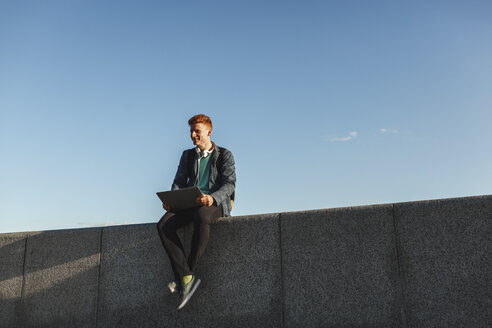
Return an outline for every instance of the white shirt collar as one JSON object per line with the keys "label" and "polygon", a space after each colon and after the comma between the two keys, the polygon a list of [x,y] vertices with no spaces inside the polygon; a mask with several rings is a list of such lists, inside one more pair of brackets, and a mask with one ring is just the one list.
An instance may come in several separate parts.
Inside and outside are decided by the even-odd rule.
{"label": "white shirt collar", "polygon": [[199,156],[199,158],[205,158],[210,154],[212,153],[215,147],[215,146],[212,142],[212,148],[209,150],[207,150],[201,151],[199,147],[196,147],[196,150]]}

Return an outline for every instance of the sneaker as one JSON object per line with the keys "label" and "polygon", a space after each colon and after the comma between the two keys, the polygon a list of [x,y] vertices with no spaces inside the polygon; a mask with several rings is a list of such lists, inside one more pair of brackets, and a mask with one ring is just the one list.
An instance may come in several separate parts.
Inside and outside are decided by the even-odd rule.
{"label": "sneaker", "polygon": [[196,290],[201,281],[201,280],[197,278],[193,275],[191,281],[186,284],[182,286],[181,290],[182,294],[182,298],[181,303],[178,308],[178,310],[181,310],[187,303],[193,294]]}

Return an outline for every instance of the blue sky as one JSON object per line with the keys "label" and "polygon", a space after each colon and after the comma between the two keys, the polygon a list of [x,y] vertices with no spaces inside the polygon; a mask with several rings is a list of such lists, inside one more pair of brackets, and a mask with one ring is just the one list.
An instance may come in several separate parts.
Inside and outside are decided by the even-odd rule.
{"label": "blue sky", "polygon": [[27,1],[4,1],[0,1],[0,232],[43,230],[135,223],[157,222],[164,212],[155,192],[170,189],[181,151],[192,146],[188,133],[187,119],[198,112],[208,114],[214,122],[213,140],[234,152],[237,175],[236,203],[232,215],[242,215],[488,194],[492,193],[492,7],[491,1]]}

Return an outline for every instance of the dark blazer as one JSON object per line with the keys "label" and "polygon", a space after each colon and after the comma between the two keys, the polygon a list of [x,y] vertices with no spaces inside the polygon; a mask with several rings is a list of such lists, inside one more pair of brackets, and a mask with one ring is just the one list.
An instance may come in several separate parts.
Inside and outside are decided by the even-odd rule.
{"label": "dark blazer", "polygon": [[[222,205],[223,211],[223,216],[230,216],[231,202],[231,197],[235,189],[236,178],[235,169],[235,164],[233,156],[229,150],[222,148],[223,152],[223,160],[220,172],[217,167],[217,161],[221,150],[218,146],[214,144],[214,148],[211,154],[210,165],[209,186],[210,194],[214,199],[217,206]],[[196,148],[185,150],[182,154],[174,181],[171,190],[196,186],[197,183],[198,163]],[[191,172],[189,172],[190,163],[188,162],[190,158],[194,158]],[[189,153],[193,152],[194,156]]]}

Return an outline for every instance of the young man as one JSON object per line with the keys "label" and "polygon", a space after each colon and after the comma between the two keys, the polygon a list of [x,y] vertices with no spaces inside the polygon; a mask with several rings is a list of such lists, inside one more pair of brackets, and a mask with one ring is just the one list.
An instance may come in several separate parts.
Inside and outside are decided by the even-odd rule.
{"label": "young man", "polygon": [[[216,145],[211,141],[212,125],[211,119],[207,115],[200,114],[193,117],[188,121],[191,139],[196,147],[184,151],[181,157],[177,172],[171,190],[189,187],[198,186],[203,194],[196,199],[197,207],[190,209],[176,212],[166,204],[162,204],[166,212],[157,225],[157,229],[167,254],[170,260],[172,269],[176,280],[168,285],[172,293],[177,285],[181,294],[181,300],[178,310],[184,307],[199,285],[200,281],[194,274],[199,260],[205,249],[209,238],[210,225],[222,216],[229,216],[232,205],[236,179],[233,155],[229,150]],[[191,244],[191,250],[187,260],[182,244],[177,234],[177,230],[191,223],[195,224]]]}

